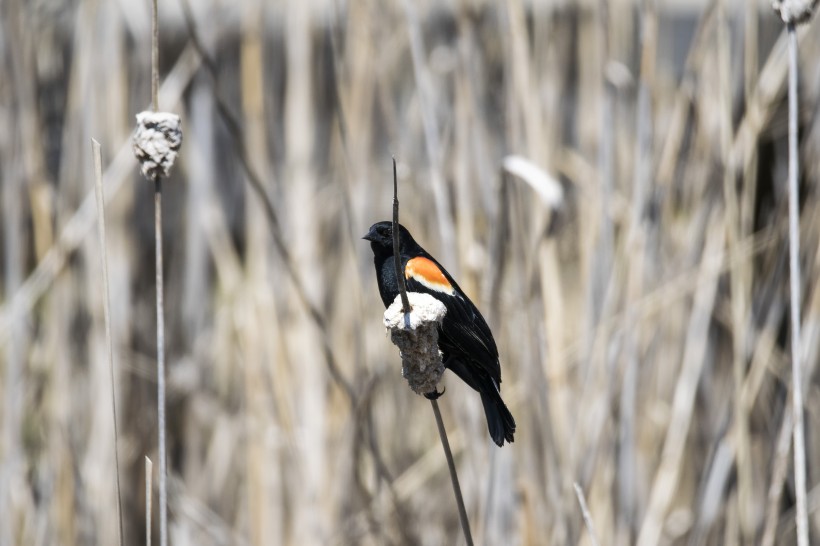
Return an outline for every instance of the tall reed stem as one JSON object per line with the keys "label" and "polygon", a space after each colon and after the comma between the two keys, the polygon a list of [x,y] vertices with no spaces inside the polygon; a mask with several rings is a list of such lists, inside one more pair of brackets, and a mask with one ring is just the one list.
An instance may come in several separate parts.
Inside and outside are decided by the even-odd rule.
{"label": "tall reed stem", "polygon": [[167,546],[167,477],[166,454],[165,375],[165,354],[164,350],[165,340],[164,330],[163,265],[162,208],[162,184],[160,176],[156,176],[154,180],[155,184],[154,200],[155,210],[155,252],[156,286],[157,340],[158,419],[159,480],[159,506],[160,528],[160,546]]}
{"label": "tall reed stem", "polygon": [[[164,287],[163,278],[162,198],[162,184],[160,175],[155,175],[154,180],[155,190],[154,194],[155,216],[155,267],[156,271],[157,359],[158,428],[159,472],[159,506],[160,528],[160,546],[167,546],[168,542],[167,517],[167,476],[165,398],[164,305],[163,296]],[[152,0],[152,84],[151,89],[152,109],[157,112],[159,108],[158,101],[159,60],[158,43],[158,17],[157,0]]]}
{"label": "tall reed stem", "polygon": [[458,508],[460,522],[463,530],[466,542],[469,546],[473,546],[473,541],[468,518],[455,466],[454,460],[438,404],[436,399],[431,399],[430,401],[433,409],[439,434],[445,454],[450,475],[453,489]]}
{"label": "tall reed stem", "polygon": [[787,24],[789,69],[788,84],[788,109],[789,113],[788,130],[789,135],[788,148],[789,165],[788,172],[789,216],[790,292],[792,343],[792,368],[794,429],[793,433],[794,449],[794,472],[795,476],[797,541],[799,546],[809,546],[806,488],[805,450],[804,433],[801,358],[801,326],[800,317],[801,295],[799,260],[799,206],[798,183],[799,174],[798,151],[798,98],[797,94],[798,74],[798,49],[795,23],[791,22]]}
{"label": "tall reed stem", "polygon": [[121,492],[119,471],[117,411],[115,391],[115,380],[113,350],[113,341],[111,325],[110,296],[106,243],[105,214],[104,197],[102,179],[102,171],[101,148],[99,143],[92,138],[92,151],[95,175],[95,185],[98,219],[98,233],[100,241],[103,283],[104,317],[111,388],[111,401],[113,428],[114,450],[117,503],[118,529],[119,546],[123,545],[123,526]]}
{"label": "tall reed stem", "polygon": [[[468,546],[473,546],[472,536],[454,461],[438,404],[436,399],[430,399],[442,445],[444,450],[458,509],[460,521]],[[392,227],[394,260],[395,271],[405,314],[405,323],[409,325],[409,318],[407,314],[411,311],[404,278],[401,267],[399,229],[399,203],[397,195],[397,175],[395,158],[393,158],[393,184],[394,188],[393,205],[393,223]]]}

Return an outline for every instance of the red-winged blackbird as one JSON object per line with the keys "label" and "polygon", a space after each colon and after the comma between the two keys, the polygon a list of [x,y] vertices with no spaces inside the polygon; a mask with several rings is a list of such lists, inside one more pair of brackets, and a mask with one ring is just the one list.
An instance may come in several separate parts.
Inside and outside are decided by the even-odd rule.
{"label": "red-winged blackbird", "polygon": [[[499,390],[501,377],[498,351],[491,332],[480,312],[445,269],[417,243],[406,229],[399,225],[400,255],[408,292],[426,292],[446,305],[447,312],[439,329],[439,346],[445,367],[451,370],[472,388],[480,393],[486,416],[490,435],[497,445],[502,446],[505,440],[512,443],[516,425],[513,417],[501,398]],[[392,304],[399,292],[395,271],[393,252],[392,223],[385,221],[374,224],[363,238],[371,242],[379,290],[383,302],[386,307]],[[437,398],[440,394],[435,392],[427,394],[427,398]]]}

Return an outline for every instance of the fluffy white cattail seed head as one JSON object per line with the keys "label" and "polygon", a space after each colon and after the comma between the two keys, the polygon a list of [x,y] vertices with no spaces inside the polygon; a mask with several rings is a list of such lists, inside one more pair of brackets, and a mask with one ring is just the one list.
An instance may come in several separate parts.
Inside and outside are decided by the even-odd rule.
{"label": "fluffy white cattail seed head", "polygon": [[405,321],[400,294],[384,313],[384,325],[390,332],[391,340],[400,350],[402,361],[402,374],[416,394],[424,394],[436,391],[437,385],[445,369],[438,346],[438,328],[446,312],[446,308],[442,302],[427,294],[412,292],[407,293],[412,310]]}
{"label": "fluffy white cattail seed head", "polygon": [[773,0],[772,5],[773,9],[778,12],[784,23],[794,23],[796,24],[806,22],[811,18],[814,10],[817,6],[819,0]]}
{"label": "fluffy white cattail seed head", "polygon": [[162,112],[144,111],[136,114],[137,126],[133,136],[133,149],[136,157],[141,165],[141,173],[150,180],[160,176],[167,176],[173,165],[182,142],[181,120],[177,114]]}

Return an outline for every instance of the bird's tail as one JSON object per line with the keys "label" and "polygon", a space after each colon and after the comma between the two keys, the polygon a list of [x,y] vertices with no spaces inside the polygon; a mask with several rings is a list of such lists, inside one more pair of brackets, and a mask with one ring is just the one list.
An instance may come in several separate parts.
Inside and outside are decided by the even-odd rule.
{"label": "bird's tail", "polygon": [[488,425],[489,432],[493,440],[498,446],[502,446],[505,440],[509,443],[514,442],[514,433],[516,429],[516,425],[515,420],[503,401],[499,392],[493,383],[489,388],[482,389],[480,393]]}

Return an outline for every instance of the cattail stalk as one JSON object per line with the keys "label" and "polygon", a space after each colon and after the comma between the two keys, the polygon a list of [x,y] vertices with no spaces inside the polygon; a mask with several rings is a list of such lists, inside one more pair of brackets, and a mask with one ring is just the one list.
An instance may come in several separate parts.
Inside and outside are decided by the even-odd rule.
{"label": "cattail stalk", "polygon": [[[430,399],[436,421],[439,434],[445,454],[458,509],[461,526],[468,546],[473,546],[472,536],[454,461],[446,431],[438,404],[436,399]],[[397,195],[397,182],[396,163],[394,157],[393,162],[394,187],[393,206],[393,224],[392,228],[395,271],[405,314],[405,322],[410,323],[407,315],[411,310],[401,266],[399,231],[399,203]]]}
{"label": "cattail stalk", "polygon": [[809,540],[806,489],[805,447],[803,417],[803,398],[802,393],[800,311],[801,301],[801,293],[799,261],[799,207],[798,182],[799,174],[798,151],[798,98],[797,94],[798,72],[798,49],[795,22],[787,23],[789,68],[788,85],[788,110],[789,114],[788,129],[788,156],[789,160],[788,177],[789,211],[790,294],[792,342],[792,386],[793,390],[792,405],[794,424],[793,438],[794,444],[794,471],[795,477],[797,540],[799,546],[809,546]]}
{"label": "cattail stalk", "polygon": [[[157,338],[158,424],[159,490],[160,546],[167,546],[168,542],[167,519],[167,479],[165,399],[165,365],[164,304],[162,214],[162,180],[159,174],[154,174],[155,244]],[[158,13],[157,0],[152,0],[152,83],[151,94],[153,111],[159,111],[158,98],[159,64],[158,41]]]}

